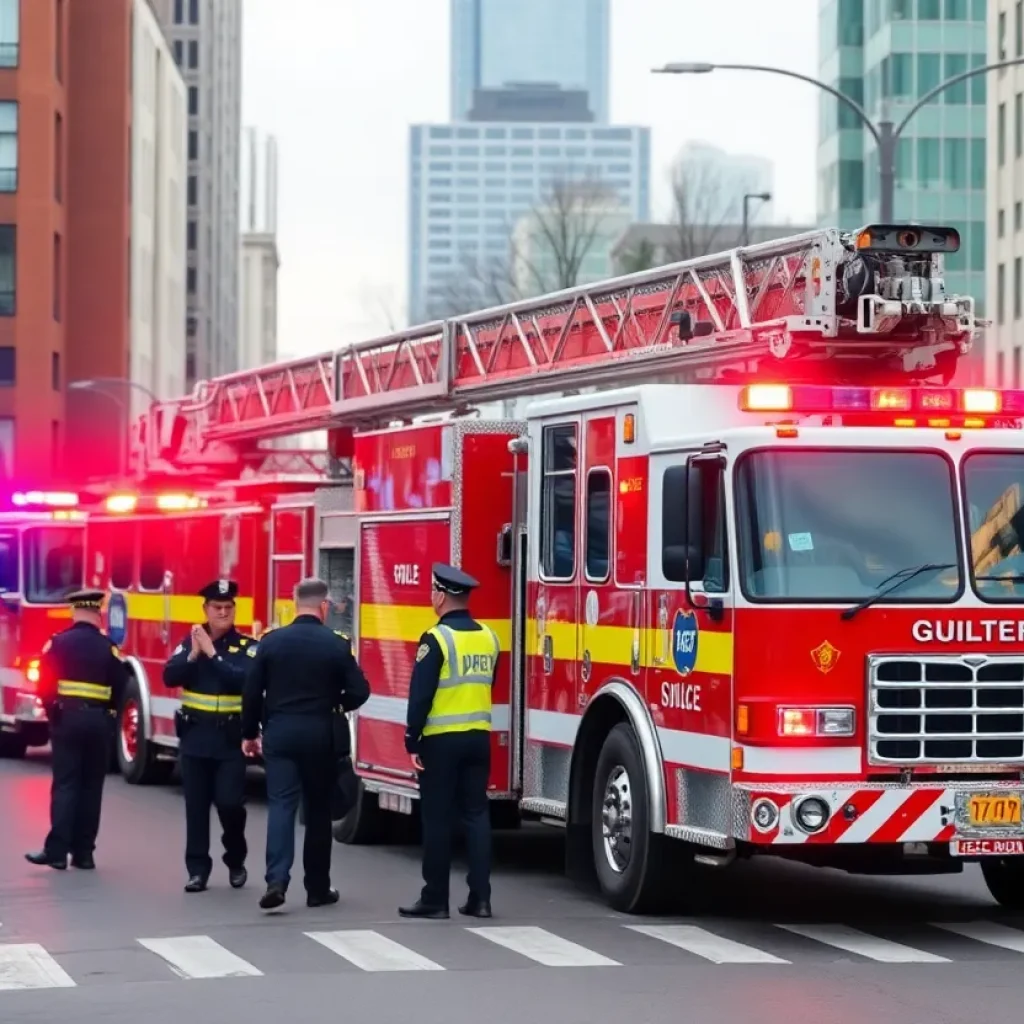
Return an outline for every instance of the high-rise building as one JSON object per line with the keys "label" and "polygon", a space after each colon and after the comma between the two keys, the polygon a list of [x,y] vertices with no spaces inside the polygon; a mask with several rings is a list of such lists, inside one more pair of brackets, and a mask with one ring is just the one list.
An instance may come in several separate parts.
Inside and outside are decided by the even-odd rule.
{"label": "high-rise building", "polygon": [[[989,76],[987,226],[988,245],[986,310],[991,322],[982,339],[985,383],[1001,387],[1023,388],[1022,353],[1024,346],[1024,163],[1024,67],[1002,70]],[[989,0],[989,59],[993,62],[1024,57],[1024,5],[1018,0]]]}
{"label": "high-rise building", "polygon": [[269,135],[261,148],[259,134],[253,127],[244,131],[242,174],[242,207],[243,227],[240,244],[239,369],[249,369],[274,361],[277,357],[277,325],[278,319],[277,280],[280,263],[277,242],[277,202],[278,172],[276,139]]}
{"label": "high-rise building", "polygon": [[465,121],[474,105],[474,92],[479,89],[502,89],[512,84],[555,85],[565,90],[585,90],[593,120],[605,124],[609,119],[610,45],[610,0],[451,0],[451,121]]}
{"label": "high-rise building", "polygon": [[239,190],[241,119],[241,0],[153,0],[167,32],[188,88],[188,139],[186,313],[186,375],[189,386],[197,380],[232,371],[238,367],[239,235]]}
{"label": "high-rise building", "polygon": [[[547,204],[554,189],[573,181],[600,181],[615,192],[633,221],[649,218],[650,131],[647,127],[564,123],[481,123],[411,126],[410,151],[410,234],[409,317],[415,323],[449,312],[453,297],[460,302],[467,292],[467,277],[509,274],[510,239],[517,223],[534,209]],[[481,279],[481,302],[495,301],[495,292]],[[452,281],[458,281],[458,295],[452,293]]]}
{"label": "high-rise building", "polygon": [[[887,3],[858,0],[820,0],[819,78],[861,104],[876,123],[885,117],[898,124],[918,99],[938,84],[987,62],[986,0],[891,0]],[[894,213],[896,219],[955,226],[963,236],[961,252],[946,258],[947,284],[953,291],[983,297],[986,248],[985,202],[986,168],[986,98],[991,76],[978,76],[947,88],[913,116],[903,133],[897,149]],[[850,108],[823,92],[820,96],[818,221],[851,229],[878,218],[879,166],[875,141]]]}
{"label": "high-rise building", "polygon": [[176,387],[173,364],[176,350],[183,366],[182,294],[183,240],[169,224],[182,222],[185,167],[185,87],[147,0],[40,4],[0,1],[0,475],[34,486],[95,473],[115,473],[122,465],[133,391]]}

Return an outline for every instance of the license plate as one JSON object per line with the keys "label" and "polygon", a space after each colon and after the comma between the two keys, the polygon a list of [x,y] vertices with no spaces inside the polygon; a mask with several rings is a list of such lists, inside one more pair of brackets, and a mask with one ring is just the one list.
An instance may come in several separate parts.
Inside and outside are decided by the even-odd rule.
{"label": "license plate", "polygon": [[1022,798],[1016,794],[975,794],[967,798],[968,826],[972,828],[1011,827],[1020,827],[1022,823]]}
{"label": "license plate", "polygon": [[976,840],[953,840],[950,845],[950,852],[952,856],[968,857],[973,856],[1013,856],[1024,855],[1024,839],[980,839]]}

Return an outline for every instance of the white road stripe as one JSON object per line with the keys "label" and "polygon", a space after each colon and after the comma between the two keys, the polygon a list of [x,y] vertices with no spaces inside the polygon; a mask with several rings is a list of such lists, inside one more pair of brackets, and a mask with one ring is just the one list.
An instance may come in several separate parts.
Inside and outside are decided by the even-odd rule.
{"label": "white road stripe", "polygon": [[718,964],[731,963],[762,963],[787,964],[791,962],[759,949],[715,934],[697,926],[683,925],[631,925],[626,927],[631,930],[672,945]]}
{"label": "white road stripe", "polygon": [[942,929],[972,940],[1020,953],[1024,953],[1024,932],[1014,928],[988,921],[962,923],[936,923],[931,926]]}
{"label": "white road stripe", "polygon": [[307,936],[365,971],[377,972],[382,971],[441,970],[445,968],[414,951],[372,930],[347,930],[328,932],[306,932]]}
{"label": "white road stripe", "polygon": [[879,962],[900,963],[946,963],[951,962],[946,958],[865,933],[841,924],[797,925],[779,924],[778,927],[796,934]]}
{"label": "white road stripe", "polygon": [[620,966],[618,962],[568,940],[563,939],[539,927],[523,926],[519,927],[489,927],[471,928],[467,930],[546,966],[557,967]]}
{"label": "white road stripe", "polygon": [[0,990],[15,990],[75,987],[76,983],[69,976],[40,944],[0,944]]}
{"label": "white road stripe", "polygon": [[206,935],[197,935],[168,938],[137,939],[139,944],[162,958],[176,974],[185,979],[198,979],[261,976],[262,972]]}

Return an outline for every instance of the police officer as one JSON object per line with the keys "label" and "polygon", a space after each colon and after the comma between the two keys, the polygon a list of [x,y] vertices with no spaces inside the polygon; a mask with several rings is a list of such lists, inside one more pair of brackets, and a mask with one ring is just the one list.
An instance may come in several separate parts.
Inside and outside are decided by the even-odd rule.
{"label": "police officer", "polygon": [[52,770],[51,829],[40,852],[26,854],[26,859],[34,864],[66,871],[68,854],[74,868],[95,869],[94,850],[100,822],[103,786],[112,758],[115,715],[130,675],[116,647],[101,631],[103,590],[81,590],[67,595],[72,611],[72,626],[54,636],[44,646],[39,666],[41,687],[51,725]]}
{"label": "police officer", "polygon": [[491,839],[487,788],[490,770],[491,691],[500,650],[498,638],[490,628],[474,620],[468,611],[469,593],[479,585],[477,580],[456,568],[440,563],[433,565],[432,606],[440,621],[421,637],[410,684],[405,743],[419,777],[423,844],[422,872],[425,884],[415,905],[398,908],[401,917],[448,919],[452,834],[456,812],[465,830],[469,865],[467,902],[458,909],[463,916],[491,918],[490,865]]}
{"label": "police officer", "polygon": [[349,639],[324,624],[331,605],[327,584],[317,579],[302,581],[293,592],[297,616],[289,625],[268,631],[261,638],[245,684],[243,708],[244,750],[251,755],[260,751],[259,730],[263,723],[262,750],[266,775],[268,802],[266,861],[266,889],[259,906],[272,911],[284,904],[294,858],[295,817],[301,799],[305,806],[305,831],[303,861],[307,906],[318,907],[337,903],[340,894],[330,884],[332,793],[335,785],[337,756],[349,724],[344,713],[359,708],[370,696],[369,684],[353,656]]}
{"label": "police officer", "polygon": [[204,598],[205,625],[196,625],[164,666],[163,681],[170,688],[181,688],[181,707],[176,714],[176,729],[179,739],[179,757],[185,800],[186,824],[185,866],[189,877],[184,891],[195,894],[206,890],[213,863],[209,851],[211,806],[215,806],[222,828],[223,858],[232,888],[241,888],[247,881],[245,862],[247,856],[245,795],[246,761],[241,748],[242,689],[250,655],[255,653],[256,641],[238,631],[234,624],[237,583],[223,579],[210,583],[198,593]]}

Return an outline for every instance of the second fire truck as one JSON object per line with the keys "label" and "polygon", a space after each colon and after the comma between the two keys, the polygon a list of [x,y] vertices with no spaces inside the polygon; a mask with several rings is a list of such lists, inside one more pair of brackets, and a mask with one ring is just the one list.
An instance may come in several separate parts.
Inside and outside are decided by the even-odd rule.
{"label": "second fire truck", "polygon": [[[172,707],[145,665],[163,658],[169,623],[194,617],[175,567],[187,559],[198,579],[229,573],[242,580],[241,618],[287,621],[289,589],[303,573],[317,572],[331,583],[374,691],[352,722],[361,799],[341,829],[346,842],[383,842],[389,820],[416,813],[417,786],[402,744],[408,683],[419,634],[430,625],[430,563],[451,560],[482,580],[472,611],[498,632],[505,655],[494,690],[491,796],[499,824],[533,817],[565,826],[570,872],[594,875],[611,906],[636,913],[659,905],[669,882],[758,853],[863,871],[950,872],[977,858],[994,897],[1011,907],[1024,904],[1024,629],[1020,627],[1024,393],[953,386],[976,329],[972,301],[944,293],[941,257],[960,245],[953,229],[880,225],[849,235],[825,229],[425,326],[332,353],[202,383],[190,398],[153,408],[139,435],[139,473],[193,488],[197,507],[171,512],[132,535],[140,573],[149,538],[160,538],[163,578],[139,624],[136,701],[121,714],[125,773],[138,782],[174,746],[161,721]],[[331,480],[285,494],[257,473],[248,506],[239,482],[265,441],[318,427],[330,430]],[[109,584],[111,565],[94,538],[123,536],[113,513],[87,518],[85,581]],[[473,416],[489,403],[570,389],[575,393],[534,403],[522,418]],[[115,607],[131,606],[133,588],[115,588]],[[234,535],[225,524],[249,515],[253,526]]]}

